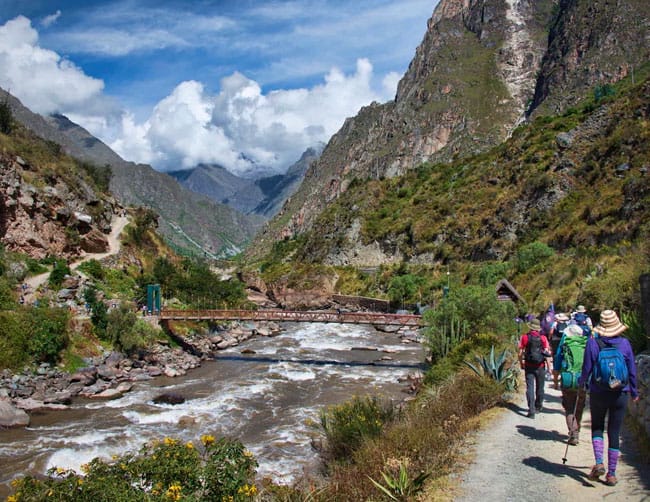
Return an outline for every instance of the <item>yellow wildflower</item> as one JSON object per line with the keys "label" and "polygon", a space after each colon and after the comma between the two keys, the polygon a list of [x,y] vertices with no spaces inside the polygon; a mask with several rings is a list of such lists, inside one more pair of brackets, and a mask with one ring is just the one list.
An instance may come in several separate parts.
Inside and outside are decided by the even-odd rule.
{"label": "yellow wildflower", "polygon": [[206,447],[214,443],[216,441],[215,440],[214,436],[210,435],[202,435],[200,439],[201,441]]}
{"label": "yellow wildflower", "polygon": [[177,501],[181,499],[181,493],[182,489],[180,485],[181,484],[175,483],[171,485],[170,485],[165,494],[166,497],[172,500]]}
{"label": "yellow wildflower", "polygon": [[11,495],[7,497],[6,502],[18,502],[18,498],[12,495]]}
{"label": "yellow wildflower", "polygon": [[248,458],[253,458],[253,456],[254,456],[252,452],[246,449],[245,451],[244,449],[243,455]]}
{"label": "yellow wildflower", "polygon": [[87,463],[85,463],[80,466],[81,471],[86,474],[90,471],[90,465]]}
{"label": "yellow wildflower", "polygon": [[179,442],[173,438],[165,437],[163,441],[165,445],[169,446],[173,446],[177,444]]}
{"label": "yellow wildflower", "polygon": [[193,449],[194,447],[193,443],[190,441],[189,440],[186,444],[186,447],[189,449]]}

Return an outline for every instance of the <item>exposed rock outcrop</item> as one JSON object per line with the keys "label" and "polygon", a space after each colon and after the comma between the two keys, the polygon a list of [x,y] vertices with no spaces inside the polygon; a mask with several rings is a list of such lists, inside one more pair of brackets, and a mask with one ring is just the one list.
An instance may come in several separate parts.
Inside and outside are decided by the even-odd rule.
{"label": "exposed rock outcrop", "polygon": [[251,252],[267,248],[267,242],[293,236],[310,228],[315,219],[328,204],[347,190],[353,178],[362,179],[398,176],[427,160],[445,160],[482,151],[503,140],[521,119],[535,88],[535,77],[546,48],[545,30],[551,15],[553,0],[525,0],[442,0],[435,9],[424,38],[398,88],[395,100],[382,105],[374,103],[361,109],[355,117],[348,119],[331,139],[321,157],[306,173],[302,186],[280,212],[278,217],[259,236]]}

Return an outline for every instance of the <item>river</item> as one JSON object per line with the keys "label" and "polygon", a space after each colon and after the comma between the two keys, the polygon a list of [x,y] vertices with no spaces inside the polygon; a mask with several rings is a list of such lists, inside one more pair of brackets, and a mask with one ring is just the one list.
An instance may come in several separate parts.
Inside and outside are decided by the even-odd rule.
{"label": "river", "polygon": [[[311,446],[311,439],[318,432],[309,422],[319,422],[319,411],[326,406],[343,402],[356,395],[379,395],[396,400],[403,400],[405,384],[397,380],[420,370],[425,350],[419,343],[405,343],[395,334],[381,333],[368,325],[285,323],[281,334],[271,338],[253,338],[231,349],[220,351],[215,361],[207,361],[184,377],[155,379],[136,383],[131,392],[113,401],[78,400],[67,410],[33,415],[30,427],[23,429],[0,430],[0,499],[6,497],[10,480],[24,473],[42,473],[52,466],[79,470],[81,465],[98,456],[104,458],[137,450],[147,440],[166,437],[197,441],[202,434],[239,438],[259,461],[258,477],[270,476],[279,482],[290,483],[318,467],[318,456]],[[178,405],[154,404],[153,399],[164,391],[183,395],[187,401]]]}

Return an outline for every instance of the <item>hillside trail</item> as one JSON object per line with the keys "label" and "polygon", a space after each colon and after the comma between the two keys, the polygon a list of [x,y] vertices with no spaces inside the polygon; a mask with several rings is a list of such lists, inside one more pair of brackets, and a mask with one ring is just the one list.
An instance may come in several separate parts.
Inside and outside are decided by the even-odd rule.
{"label": "hillside trail", "polygon": [[478,500],[493,501],[561,501],[578,500],[582,502],[599,501],[650,501],[650,467],[643,461],[637,444],[630,431],[624,429],[621,442],[621,454],[617,470],[618,485],[612,487],[605,485],[603,481],[591,481],[586,477],[594,463],[591,441],[591,425],[588,400],[583,417],[579,446],[569,446],[566,465],[562,460],[565,456],[567,433],[564,411],[561,405],[561,390],[555,390],[547,381],[543,411],[536,414],[534,419],[526,417],[525,395],[520,390],[515,402],[499,410],[493,421],[469,439],[472,462],[466,470],[458,475],[459,483],[456,501],[473,502]]}
{"label": "hillside trail", "polygon": [[[111,225],[111,233],[107,236],[108,246],[108,251],[101,253],[83,253],[81,257],[70,264],[71,271],[76,269],[83,263],[92,259],[99,260],[118,253],[121,248],[120,234],[129,222],[129,217],[120,215],[113,218]],[[35,291],[48,280],[51,271],[48,271],[25,279],[24,283],[27,287],[24,294],[25,302],[28,304],[33,303]]]}

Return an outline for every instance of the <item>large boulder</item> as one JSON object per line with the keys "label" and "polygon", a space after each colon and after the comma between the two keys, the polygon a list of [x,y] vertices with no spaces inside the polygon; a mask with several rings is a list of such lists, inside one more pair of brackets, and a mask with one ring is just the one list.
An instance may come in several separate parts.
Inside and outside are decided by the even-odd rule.
{"label": "large boulder", "polygon": [[10,401],[4,400],[0,400],[0,428],[7,427],[5,428],[16,427],[24,427],[29,425],[30,421],[30,417],[24,410],[16,408]]}

